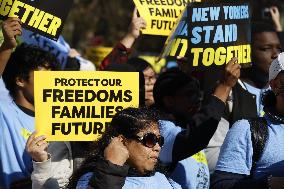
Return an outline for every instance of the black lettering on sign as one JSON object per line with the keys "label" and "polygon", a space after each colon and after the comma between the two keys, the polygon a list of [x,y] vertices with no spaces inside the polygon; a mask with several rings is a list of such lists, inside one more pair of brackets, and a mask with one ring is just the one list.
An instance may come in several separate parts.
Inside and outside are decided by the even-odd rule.
{"label": "black lettering on sign", "polygon": [[40,1],[8,0],[2,0],[0,3],[0,18],[5,19],[9,17],[16,17],[20,18],[23,24],[23,27],[40,34],[53,40],[57,40],[63,28],[63,25],[70,9],[73,3],[73,0],[50,0],[46,1],[38,0]]}
{"label": "black lettering on sign", "polygon": [[105,126],[109,126],[110,123],[108,122],[104,123],[98,122],[71,122],[67,123],[52,123],[52,135],[57,135],[60,133],[64,135],[70,135],[71,133],[77,135],[82,134],[82,133],[86,135],[95,134],[103,134],[103,129],[104,131]]}

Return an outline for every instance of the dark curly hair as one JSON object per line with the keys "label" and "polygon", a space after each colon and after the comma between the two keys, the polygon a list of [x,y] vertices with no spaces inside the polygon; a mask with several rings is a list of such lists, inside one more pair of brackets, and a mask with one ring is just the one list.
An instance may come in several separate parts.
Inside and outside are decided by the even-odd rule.
{"label": "dark curly hair", "polygon": [[188,75],[180,70],[176,68],[172,68],[165,72],[160,75],[154,85],[153,91],[153,95],[155,103],[155,107],[159,109],[159,110],[163,110],[165,107],[163,100],[164,97],[169,96],[174,96],[177,92],[179,90],[183,88],[188,85],[192,85],[192,89],[198,89],[196,92],[199,92],[199,87],[200,89],[198,80]]}
{"label": "dark curly hair", "polygon": [[127,65],[128,64],[132,66],[137,70],[135,71],[143,71],[147,68],[149,67],[153,69],[152,65],[148,62],[145,60],[141,58],[135,57],[131,58],[127,61]]}
{"label": "dark curly hair", "polygon": [[113,118],[110,125],[106,130],[104,134],[100,140],[94,143],[91,147],[91,152],[78,170],[74,172],[71,178],[69,183],[68,188],[76,188],[77,182],[83,174],[93,171],[93,167],[89,165],[94,162],[103,157],[104,152],[105,148],[109,145],[112,137],[116,137],[122,134],[125,138],[129,138],[137,134],[141,131],[154,124],[158,124],[159,117],[158,112],[152,109],[146,107],[141,108],[127,108],[116,114]]}
{"label": "dark curly hair", "polygon": [[22,44],[18,46],[12,54],[7,64],[2,76],[7,89],[9,90],[11,97],[15,97],[17,91],[16,78],[18,77],[23,79],[27,81],[29,79],[29,75],[30,71],[34,71],[40,67],[42,67],[53,70],[58,70],[59,66],[59,64],[55,56],[35,46],[29,45],[22,43]]}

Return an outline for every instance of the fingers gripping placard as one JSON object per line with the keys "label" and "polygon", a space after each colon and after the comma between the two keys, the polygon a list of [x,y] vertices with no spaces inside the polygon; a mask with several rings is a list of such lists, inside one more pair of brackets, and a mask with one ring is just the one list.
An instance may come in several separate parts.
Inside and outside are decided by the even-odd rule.
{"label": "fingers gripping placard", "polygon": [[42,72],[35,72],[35,98],[36,120],[36,129],[39,133],[47,136],[47,140],[52,141],[92,141],[98,139],[110,122],[113,116],[118,112],[127,107],[138,107],[139,99],[139,73],[109,72],[58,72],[44,71]]}

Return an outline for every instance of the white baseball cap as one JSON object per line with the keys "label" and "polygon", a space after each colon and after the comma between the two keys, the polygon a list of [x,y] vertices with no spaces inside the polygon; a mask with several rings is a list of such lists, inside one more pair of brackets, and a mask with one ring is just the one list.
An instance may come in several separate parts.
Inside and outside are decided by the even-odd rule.
{"label": "white baseball cap", "polygon": [[284,70],[284,52],[282,52],[282,54],[281,52],[275,60],[274,59],[270,66],[269,71],[269,81],[270,81],[276,78],[280,72]]}

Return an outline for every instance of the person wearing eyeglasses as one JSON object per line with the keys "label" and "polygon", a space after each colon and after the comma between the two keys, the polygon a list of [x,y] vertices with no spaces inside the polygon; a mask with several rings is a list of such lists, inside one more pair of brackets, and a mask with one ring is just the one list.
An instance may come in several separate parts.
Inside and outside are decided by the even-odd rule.
{"label": "person wearing eyeglasses", "polygon": [[153,93],[153,88],[156,81],[156,78],[157,76],[151,64],[145,60],[141,59],[143,58],[136,57],[132,57],[134,58],[130,58],[126,63],[132,66],[137,70],[135,71],[141,72],[143,73],[145,82],[145,93],[144,97],[145,105],[149,107],[154,104]]}
{"label": "person wearing eyeglasses", "polygon": [[181,188],[181,186],[169,179],[163,174],[157,171],[159,154],[164,143],[164,139],[159,130],[158,117],[156,112],[147,108],[143,108],[139,109],[135,108],[127,108],[116,114],[111,121],[111,125],[100,140],[95,144],[90,156],[83,164],[72,176],[68,188],[73,189],[77,188],[84,189],[122,189],[144,189],[148,188],[155,189],[176,189]]}

